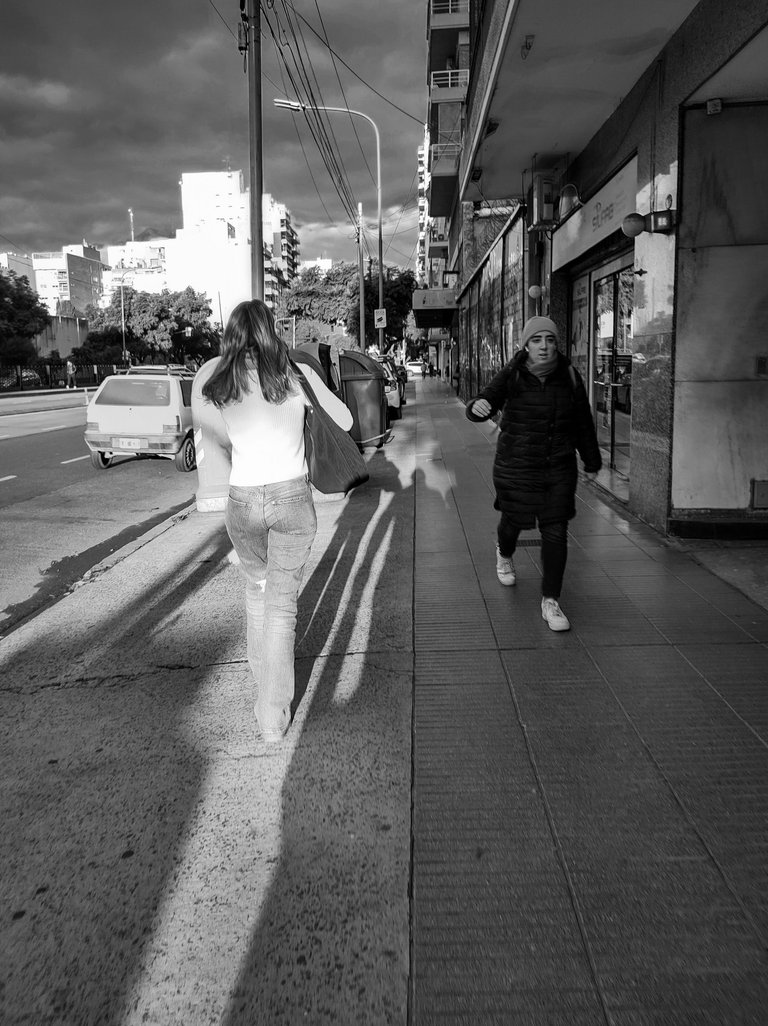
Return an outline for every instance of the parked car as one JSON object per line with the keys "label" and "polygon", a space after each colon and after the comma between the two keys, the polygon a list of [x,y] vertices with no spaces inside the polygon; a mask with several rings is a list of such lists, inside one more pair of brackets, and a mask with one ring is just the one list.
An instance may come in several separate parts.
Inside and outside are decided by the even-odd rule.
{"label": "parked car", "polygon": [[395,377],[399,386],[401,405],[406,405],[406,396],[407,372],[404,367],[397,365],[393,357],[386,355],[379,358],[379,362],[385,365]]}
{"label": "parked car", "polygon": [[107,376],[88,403],[85,441],[89,449],[93,466],[99,469],[108,467],[116,455],[151,456],[173,460],[178,471],[191,472],[196,465],[191,406],[191,397],[194,372],[182,366],[170,365],[164,367],[142,366],[131,368],[125,373]]}
{"label": "parked car", "polygon": [[[20,388],[25,389],[42,388],[43,384],[39,374],[33,368],[23,367],[18,371],[14,368],[9,368],[0,368],[0,390],[6,390],[11,391]],[[19,373],[21,377],[21,381],[19,381]]]}
{"label": "parked car", "polygon": [[414,378],[421,375],[422,365],[421,359],[416,361],[408,361],[405,366],[408,373],[409,378]]}
{"label": "parked car", "polygon": [[386,377],[384,389],[388,408],[388,420],[397,420],[402,418],[402,401],[400,387],[400,383],[395,370],[393,361],[386,357],[379,357],[377,360],[385,371]]}

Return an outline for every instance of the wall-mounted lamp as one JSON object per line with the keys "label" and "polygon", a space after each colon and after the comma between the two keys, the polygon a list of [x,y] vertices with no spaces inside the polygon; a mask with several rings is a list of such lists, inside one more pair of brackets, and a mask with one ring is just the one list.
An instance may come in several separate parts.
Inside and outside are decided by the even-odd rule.
{"label": "wall-mounted lamp", "polygon": [[470,176],[470,180],[476,183],[481,179],[482,175],[482,168],[476,167],[472,169]]}
{"label": "wall-mounted lamp", "polygon": [[536,284],[529,286],[528,291],[529,297],[536,302],[536,309],[538,314],[542,314],[542,306],[544,298],[547,293],[547,288],[545,285]]}
{"label": "wall-mounted lamp", "polygon": [[520,51],[522,60],[526,60],[532,48],[535,37],[535,35],[526,35]]}
{"label": "wall-mounted lamp", "polygon": [[626,215],[622,221],[621,229],[624,235],[630,238],[635,238],[644,232],[667,234],[672,232],[675,226],[675,211],[670,208],[659,211],[655,211],[645,215],[635,212]]}
{"label": "wall-mounted lamp", "polygon": [[583,206],[576,187],[573,183],[567,183],[561,190],[558,202],[557,220],[561,221],[571,213]]}

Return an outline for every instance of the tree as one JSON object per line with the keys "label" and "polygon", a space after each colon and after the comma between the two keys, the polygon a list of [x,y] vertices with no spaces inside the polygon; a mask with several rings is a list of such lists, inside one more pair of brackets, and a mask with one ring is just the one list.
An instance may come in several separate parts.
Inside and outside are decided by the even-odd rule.
{"label": "tree", "polygon": [[[384,332],[386,351],[395,341],[403,338],[408,317],[412,309],[412,294],[416,287],[416,279],[413,271],[396,268],[386,268],[383,285],[384,299],[384,306],[387,316],[387,326]],[[365,345],[372,345],[378,341],[378,332],[375,326],[374,312],[378,307],[378,265],[373,261],[370,278],[365,285]],[[359,293],[357,285],[352,288],[353,302],[348,315],[347,326],[351,335],[359,337]]]}
{"label": "tree", "polygon": [[37,293],[32,289],[26,276],[19,276],[13,271],[1,271],[0,276],[0,359],[13,363],[26,364],[36,356],[36,351],[32,341],[34,337],[44,330],[50,320],[47,311],[42,304]]}
{"label": "tree", "polygon": [[[297,343],[300,335],[299,329],[300,319],[323,323],[329,327],[321,334],[328,334],[333,327],[339,324],[345,325],[351,337],[362,342],[361,348],[377,341],[377,332],[374,326],[374,312],[378,307],[378,263],[373,261],[364,292],[365,314],[365,327],[364,338],[360,340],[359,309],[359,272],[356,264],[341,262],[334,265],[325,276],[317,267],[308,268],[294,279],[284,295],[287,314],[297,315]],[[411,297],[416,285],[416,278],[412,271],[391,267],[385,270],[384,291],[384,306],[387,312],[387,325],[385,336],[389,345],[403,337],[406,320],[412,308]]]}
{"label": "tree", "polygon": [[357,265],[340,261],[325,274],[318,267],[312,267],[305,270],[292,280],[288,289],[284,292],[285,306],[288,314],[312,320],[317,320],[329,325],[346,324],[350,305],[350,286],[357,276]]}
{"label": "tree", "polygon": [[72,353],[96,362],[110,362],[119,360],[122,352],[123,320],[125,327],[125,344],[130,356],[138,362],[158,358],[172,362],[185,362],[187,358],[208,359],[219,351],[220,328],[209,324],[211,309],[206,296],[189,287],[179,292],[146,293],[126,287],[116,291],[108,307],[102,310],[90,306],[86,312],[90,329],[85,345]]}

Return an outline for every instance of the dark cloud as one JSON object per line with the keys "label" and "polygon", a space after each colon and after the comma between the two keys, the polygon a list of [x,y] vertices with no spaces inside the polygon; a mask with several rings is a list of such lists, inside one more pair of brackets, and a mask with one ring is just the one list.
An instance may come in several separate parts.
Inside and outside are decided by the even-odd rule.
{"label": "dark cloud", "polygon": [[[3,30],[0,40],[0,148],[2,152],[0,202],[0,250],[9,242],[25,251],[49,250],[85,238],[97,244],[117,243],[128,237],[128,206],[134,209],[136,227],[180,227],[179,180],[182,172],[248,168],[248,83],[236,45],[239,0],[135,0],[116,6],[95,0],[63,4],[58,0],[3,0]],[[406,264],[416,243],[416,150],[422,141],[425,106],[425,6],[418,0],[317,0],[274,6],[304,31],[303,61],[312,63],[315,102],[361,110],[375,120],[381,133],[382,209],[387,262]],[[293,95],[265,26],[263,49],[264,189],[288,206],[301,229],[303,255],[355,259],[353,230],[302,118],[272,107],[273,96]],[[373,131],[363,119],[354,118],[357,138],[346,115],[328,115],[354,200],[363,202],[370,246],[375,250],[376,192],[374,181],[376,154]],[[328,50],[299,15],[321,35],[327,31],[331,47],[373,90],[337,62],[340,85]],[[375,93],[374,89],[408,113],[402,114]],[[288,55],[297,51],[280,37]]]}

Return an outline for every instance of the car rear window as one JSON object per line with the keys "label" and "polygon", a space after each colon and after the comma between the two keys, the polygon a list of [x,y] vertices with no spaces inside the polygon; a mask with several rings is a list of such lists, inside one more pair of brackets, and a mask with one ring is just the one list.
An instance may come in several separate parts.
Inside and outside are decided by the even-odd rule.
{"label": "car rear window", "polygon": [[157,380],[150,380],[127,377],[122,377],[105,382],[104,387],[95,400],[96,405],[127,406],[170,406],[170,383],[169,379]]}

